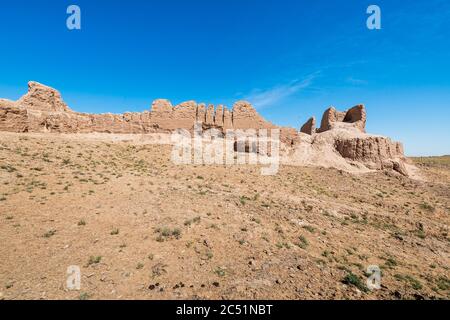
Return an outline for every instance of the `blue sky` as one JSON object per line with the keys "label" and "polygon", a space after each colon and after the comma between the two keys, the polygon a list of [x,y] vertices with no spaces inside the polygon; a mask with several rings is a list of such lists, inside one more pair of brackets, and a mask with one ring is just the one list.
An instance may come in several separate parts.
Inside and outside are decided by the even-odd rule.
{"label": "blue sky", "polygon": [[[404,143],[407,155],[433,155],[450,154],[450,4],[447,0],[412,1],[318,0],[276,0],[181,0],[125,1],[103,0],[48,0],[32,1],[14,0],[0,4],[0,97],[16,99],[25,93],[28,80],[34,80],[57,88],[71,108],[77,111],[98,113],[148,110],[155,98],[168,98],[175,104],[188,100],[232,106],[235,100],[247,99],[269,120],[277,124],[299,127],[313,114],[320,119],[324,110],[331,105],[344,109],[363,102],[368,110],[368,131],[389,136]],[[70,32],[66,27],[66,8],[71,4],[79,5],[82,12],[82,30]],[[368,30],[366,26],[366,9],[372,3],[381,7],[382,30]]]}

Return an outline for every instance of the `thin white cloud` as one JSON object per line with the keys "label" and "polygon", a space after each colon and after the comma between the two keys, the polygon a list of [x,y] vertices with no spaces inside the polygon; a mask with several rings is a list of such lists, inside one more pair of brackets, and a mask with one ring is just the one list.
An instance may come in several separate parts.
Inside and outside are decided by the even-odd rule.
{"label": "thin white cloud", "polygon": [[302,80],[294,80],[287,84],[279,85],[266,90],[254,90],[243,98],[250,102],[256,109],[260,109],[276,105],[285,99],[295,94],[304,89],[308,88],[312,83],[314,79],[318,76],[319,71],[308,76]]}
{"label": "thin white cloud", "polygon": [[355,85],[367,85],[368,83],[368,81],[362,79],[352,78],[354,77],[349,77],[346,79],[348,83]]}

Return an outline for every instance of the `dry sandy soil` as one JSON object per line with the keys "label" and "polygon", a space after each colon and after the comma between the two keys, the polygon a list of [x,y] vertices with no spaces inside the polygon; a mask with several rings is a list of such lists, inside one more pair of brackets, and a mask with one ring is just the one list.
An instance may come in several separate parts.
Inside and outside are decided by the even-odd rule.
{"label": "dry sandy soil", "polygon": [[[389,172],[382,172],[354,175],[334,169],[282,166],[277,176],[264,177],[257,166],[176,166],[170,160],[171,146],[48,135],[0,133],[0,299],[307,299],[450,299],[449,287],[450,157],[414,159],[427,181],[417,181]],[[382,271],[381,290],[368,291],[365,285],[368,265],[379,265]],[[80,292],[66,289],[66,271],[69,265],[79,265],[82,273]]]}

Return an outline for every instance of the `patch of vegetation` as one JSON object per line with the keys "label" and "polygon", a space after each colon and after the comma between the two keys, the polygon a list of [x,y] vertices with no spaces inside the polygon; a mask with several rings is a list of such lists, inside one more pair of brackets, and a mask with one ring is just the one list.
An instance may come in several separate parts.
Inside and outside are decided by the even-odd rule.
{"label": "patch of vegetation", "polygon": [[422,209],[430,212],[434,212],[435,210],[435,208],[430,204],[426,202],[423,202],[418,206]]}
{"label": "patch of vegetation", "polygon": [[78,226],[85,226],[86,224],[85,220],[84,219],[81,219],[80,221],[79,219]]}
{"label": "patch of vegetation", "polygon": [[152,277],[154,278],[162,275],[167,273],[166,269],[167,265],[160,263],[158,263],[152,267]]}
{"label": "patch of vegetation", "polygon": [[56,234],[56,230],[55,229],[51,229],[53,230],[50,230],[43,234],[45,235],[42,235],[46,238],[49,238],[55,235]]}
{"label": "patch of vegetation", "polygon": [[317,259],[315,260],[318,265],[326,265],[326,261],[322,259]]}
{"label": "patch of vegetation", "polygon": [[348,273],[351,273],[351,271],[347,266],[343,265],[339,265],[338,264],[337,269],[345,271]]}
{"label": "patch of vegetation", "polygon": [[388,257],[386,260],[385,264],[385,268],[392,269],[398,265],[397,261],[392,257]]}
{"label": "patch of vegetation", "polygon": [[247,201],[251,200],[251,199],[245,196],[241,196],[240,195],[239,200],[242,205],[245,205]]}
{"label": "patch of vegetation", "polygon": [[214,273],[221,277],[224,277],[226,274],[226,270],[223,268],[219,267],[215,269]]}
{"label": "patch of vegetation", "polygon": [[307,239],[302,235],[300,236],[299,237],[299,242],[297,242],[297,246],[298,246],[303,249],[306,249],[309,245],[309,243]]}
{"label": "patch of vegetation", "polygon": [[100,256],[90,256],[89,260],[88,261],[88,266],[95,264],[97,264],[101,262],[102,257]]}
{"label": "patch of vegetation", "polygon": [[397,231],[392,233],[391,232],[391,236],[396,239],[402,241],[405,239],[403,238],[407,235],[403,232]]}
{"label": "patch of vegetation", "polygon": [[120,229],[116,228],[114,229],[109,233],[112,235],[118,235],[119,234],[119,230]]}
{"label": "patch of vegetation", "polygon": [[305,225],[303,226],[302,227],[302,228],[310,232],[311,233],[315,233],[316,229],[313,227],[309,225]]}
{"label": "patch of vegetation", "polygon": [[421,239],[425,239],[426,237],[425,231],[420,229],[419,230],[415,230],[414,233],[415,235]]}
{"label": "patch of vegetation", "polygon": [[285,242],[279,242],[276,244],[277,248],[282,249],[282,248],[291,249],[291,245],[289,243]]}
{"label": "patch of vegetation", "polygon": [[16,171],[18,170],[14,167],[10,165],[1,165],[0,168],[8,172],[9,173],[11,173]]}
{"label": "patch of vegetation", "polygon": [[445,155],[447,156],[427,157],[420,157],[410,158],[417,164],[427,167],[450,167],[450,155]]}
{"label": "patch of vegetation", "polygon": [[409,283],[409,284],[413,289],[418,290],[422,289],[423,286],[422,285],[418,280],[413,277],[409,275],[405,275],[397,274],[393,276],[397,279],[397,280]]}
{"label": "patch of vegetation", "polygon": [[361,279],[356,275],[351,272],[349,272],[344,278],[342,281],[342,283],[354,286],[363,292],[368,292],[368,288],[367,287]]}
{"label": "patch of vegetation", "polygon": [[172,230],[172,236],[173,236],[177,239],[179,239],[181,235],[181,230],[178,228],[176,228]]}
{"label": "patch of vegetation", "polygon": [[137,270],[139,270],[143,268],[144,266],[144,264],[142,263],[138,263],[136,267]]}
{"label": "patch of vegetation", "polygon": [[445,277],[440,277],[437,281],[437,287],[441,290],[446,291],[450,290],[450,279],[449,279]]}
{"label": "patch of vegetation", "polygon": [[274,230],[279,234],[282,236],[284,235],[284,232],[282,228],[277,224],[276,225]]}
{"label": "patch of vegetation", "polygon": [[199,223],[201,219],[201,218],[202,217],[198,216],[192,219],[186,220],[184,223],[185,226],[189,226],[194,223]]}
{"label": "patch of vegetation", "polygon": [[327,258],[331,256],[333,253],[327,250],[326,250],[324,251],[323,251],[321,255],[324,257],[328,257]]}
{"label": "patch of vegetation", "polygon": [[178,228],[171,229],[167,227],[162,227],[164,228],[159,228],[154,232],[158,233],[158,237],[155,239],[159,242],[162,242],[171,238],[180,239],[182,233],[180,229]]}
{"label": "patch of vegetation", "polygon": [[88,293],[84,292],[81,292],[83,293],[80,293],[79,298],[79,300],[87,300],[91,297],[90,296]]}

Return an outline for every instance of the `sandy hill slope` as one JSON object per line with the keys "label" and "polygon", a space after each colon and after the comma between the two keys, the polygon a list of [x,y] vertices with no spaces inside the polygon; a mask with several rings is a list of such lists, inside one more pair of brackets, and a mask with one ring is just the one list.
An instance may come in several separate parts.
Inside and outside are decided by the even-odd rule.
{"label": "sandy hill slope", "polygon": [[[413,159],[427,179],[421,182],[384,169],[362,174],[351,174],[341,169],[282,165],[277,176],[261,176],[258,166],[177,166],[170,161],[171,145],[158,145],[134,140],[53,134],[11,133],[1,132],[0,138],[0,296],[4,299],[120,299],[180,299],[236,298],[295,299],[314,298],[348,299],[400,299],[449,298],[449,263],[450,161],[448,157],[436,159]],[[381,290],[366,291],[366,273],[368,265],[377,265],[382,269]],[[82,275],[80,292],[66,289],[66,269],[72,265],[80,266]]]}

